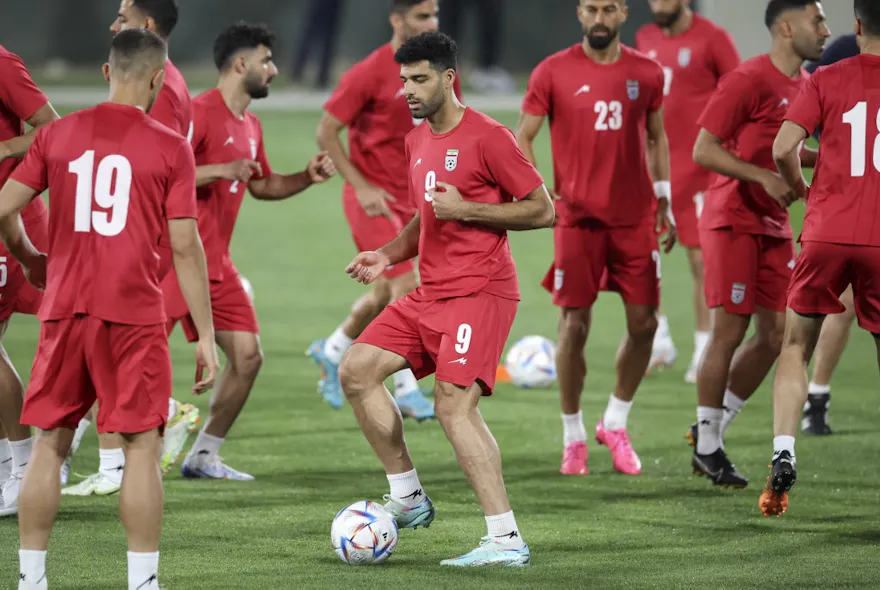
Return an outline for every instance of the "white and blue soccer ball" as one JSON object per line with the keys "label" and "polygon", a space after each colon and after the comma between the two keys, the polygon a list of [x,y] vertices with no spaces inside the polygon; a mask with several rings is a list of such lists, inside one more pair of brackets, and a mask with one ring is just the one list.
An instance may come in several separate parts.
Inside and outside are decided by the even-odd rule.
{"label": "white and blue soccer ball", "polygon": [[381,563],[389,558],[398,544],[398,528],[394,517],[380,504],[367,500],[362,500],[342,509],[334,518],[331,529],[331,539],[333,548],[340,559],[351,565],[367,565]]}
{"label": "white and blue soccer ball", "polygon": [[250,281],[245,277],[240,275],[241,284],[252,303],[254,302],[254,290],[252,285]]}
{"label": "white and blue soccer ball", "polygon": [[513,383],[518,387],[527,388],[549,388],[556,382],[557,378],[555,361],[556,351],[555,343],[546,338],[536,335],[523,337],[511,347],[507,355],[505,365]]}

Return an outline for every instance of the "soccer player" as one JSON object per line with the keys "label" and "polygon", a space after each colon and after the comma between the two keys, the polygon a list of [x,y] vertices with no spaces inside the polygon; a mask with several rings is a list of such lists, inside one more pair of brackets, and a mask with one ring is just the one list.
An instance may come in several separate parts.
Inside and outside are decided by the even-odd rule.
{"label": "soccer player", "polygon": [[[771,145],[785,115],[807,77],[802,67],[805,60],[818,58],[830,34],[821,3],[816,0],[771,0],[766,7],[765,23],[772,36],[771,51],[746,61],[724,78],[699,119],[700,133],[694,148],[694,161],[719,175],[707,194],[700,221],[701,243],[704,252],[706,300],[712,314],[712,332],[699,369],[697,421],[691,428],[690,437],[696,441],[692,461],[694,472],[709,477],[713,484],[744,488],[748,481],[729,460],[721,441],[725,430],[766,376],[779,354],[784,326],[785,293],[796,256],[787,211],[777,202],[787,198],[791,190],[775,171]],[[804,148],[804,165],[812,166],[817,152]],[[753,315],[755,319],[755,334],[741,346]]]}
{"label": "soccer player", "polygon": [[[0,192],[0,236],[12,255],[20,262],[29,281],[46,292],[39,316],[43,325],[21,421],[40,429],[21,487],[19,521],[21,543],[19,589],[47,589],[46,550],[60,500],[60,470],[77,424],[98,398],[98,432],[119,432],[124,439],[126,459],[124,483],[120,497],[120,517],[128,539],[128,588],[158,588],[158,548],[162,525],[163,493],[157,451],[166,421],[172,374],[158,270],[161,236],[168,231],[181,287],[202,336],[197,348],[197,383],[192,390],[198,394],[211,386],[217,371],[206,263],[196,226],[195,163],[187,140],[146,116],[161,86],[167,54],[165,42],[152,32],[136,28],[115,36],[104,74],[110,85],[109,101],[71,115],[39,131],[25,159]],[[50,195],[50,265],[46,265],[46,255],[33,248],[18,213],[48,188]]]}
{"label": "soccer player", "polygon": [[[692,157],[694,143],[698,134],[697,118],[723,76],[737,67],[740,59],[731,36],[722,28],[693,12],[690,0],[648,0],[656,23],[640,28],[636,36],[636,48],[661,63],[664,73],[664,119],[673,123],[667,126],[670,151],[672,194],[671,202],[680,243],[685,246],[693,280],[693,299],[695,318],[694,351],[684,381],[696,384],[697,367],[709,337],[710,320],[703,287],[703,262],[697,223],[703,206],[705,193],[711,182],[711,172],[695,164]],[[669,365],[678,355],[670,334],[667,317],[661,313],[655,338],[649,369]]]}
{"label": "soccer player", "polygon": [[407,448],[401,412],[383,383],[387,376],[410,367],[419,378],[436,373],[434,393],[436,414],[485,513],[489,532],[478,548],[460,557],[441,562],[449,566],[529,565],[530,553],[516,525],[503,482],[499,448],[478,410],[479,397],[492,394],[498,363],[515,315],[520,292],[506,231],[550,227],[554,217],[553,205],[539,174],[518,149],[512,133],[501,124],[461,104],[453,91],[457,68],[457,48],[454,40],[442,33],[430,32],[408,39],[395,53],[412,116],[428,121],[406,137],[410,198],[419,211],[396,238],[376,251],[361,252],[346,270],[363,284],[377,280],[388,267],[418,256],[422,286],[387,307],[347,352],[339,369],[342,385],[366,438],[383,464],[391,488],[386,506],[402,528],[428,527],[435,515],[431,500],[425,495]]}
{"label": "soccer player", "polygon": [[[36,85],[19,57],[0,46],[0,185],[5,182],[31,144],[38,129],[59,118],[46,97]],[[33,446],[30,428],[20,423],[24,386],[0,341],[0,517],[15,514],[22,475],[29,460]],[[42,294],[28,283],[18,262],[0,244],[0,339],[4,334],[13,313],[37,314],[42,300]],[[48,222],[46,206],[42,199],[35,199],[22,213],[22,219],[36,247],[45,249],[47,245]],[[24,121],[33,129],[24,134]]]}
{"label": "soccer player", "polygon": [[610,448],[615,470],[632,475],[640,473],[642,465],[630,442],[626,425],[632,401],[649,363],[657,321],[661,269],[658,234],[667,230],[666,251],[671,250],[676,236],[670,208],[669,154],[662,112],[664,80],[662,68],[654,61],[625,46],[619,40],[620,29],[629,14],[624,0],[579,0],[578,14],[585,40],[545,59],[533,72],[524,99],[517,134],[522,151],[535,163],[533,144],[545,118],[549,117],[559,221],[554,230],[555,266],[543,281],[561,312],[556,362],[561,396],[564,445],[561,473],[567,475],[587,475],[587,436],[580,404],[586,373],[584,353],[591,320],[591,310],[601,289],[620,292],[626,312],[627,334],[617,356],[617,383],[595,432],[598,442]]}
{"label": "soccer player", "polygon": [[[271,80],[279,73],[271,55],[276,36],[264,25],[236,23],[219,34],[214,45],[214,62],[220,73],[218,87],[193,99],[195,125],[192,143],[196,158],[200,233],[206,249],[217,343],[226,355],[227,363],[211,401],[210,415],[182,465],[183,477],[243,480],[253,480],[252,476],[224,465],[218,454],[227,434],[245,404],[261,366],[263,359],[255,310],[230,256],[229,248],[234,227],[246,190],[259,200],[275,201],[292,197],[314,184],[324,182],[335,172],[332,161],[323,152],[314,157],[302,172],[286,175],[273,172],[265,152],[260,120],[247,109],[252,100],[268,97]],[[171,272],[163,284],[168,314],[174,322],[181,322],[186,337],[192,343],[200,337]]]}
{"label": "soccer player", "polygon": [[[180,72],[169,59],[166,65],[163,85],[150,111],[150,116],[189,140],[193,132],[192,106],[187,85]],[[178,0],[122,0],[116,18],[109,29],[115,35],[124,30],[139,28],[150,30],[167,42],[178,21]],[[121,437],[114,433],[105,433],[99,436],[99,470],[78,483],[62,490],[62,494],[82,496],[115,494],[120,489],[125,460]],[[182,452],[190,433],[194,431],[199,420],[199,409],[193,405],[181,403],[171,398],[169,405],[168,423],[164,432],[162,462],[163,472],[167,472]],[[66,484],[72,457],[91,422],[93,411],[78,425],[71,448],[71,452],[62,469],[62,485]],[[172,267],[172,255],[167,236],[163,236],[162,244],[159,279],[163,280]]]}
{"label": "soccer player", "polygon": [[[880,82],[880,6],[872,0],[855,0],[856,31],[862,55],[817,70],[790,107],[773,146],[773,157],[789,190],[786,202],[801,198],[808,203],[801,240],[802,246],[788,292],[784,342],[773,383],[774,431],[772,469],[759,503],[764,515],[780,515],[788,509],[788,492],[796,480],[795,436],[800,412],[808,396],[805,365],[826,316],[844,311],[839,297],[848,286],[852,288],[859,325],[873,334],[880,362],[880,215],[877,198],[880,187],[880,161],[871,155],[878,140],[875,122],[880,116],[880,97],[875,90]],[[814,173],[812,186],[808,186],[802,174],[798,151],[802,142],[819,128],[827,148],[823,149]]]}
{"label": "soccer player", "polygon": [[[391,42],[382,46],[347,72],[328,101],[317,133],[318,145],[327,151],[346,182],[343,191],[343,207],[358,251],[374,251],[395,237],[416,213],[415,205],[408,200],[408,177],[404,141],[415,123],[407,106],[399,76],[401,70],[394,60],[394,52],[407,40],[423,32],[438,30],[439,0],[392,0],[390,20],[393,31]],[[370,291],[357,300],[345,321],[327,338],[312,343],[307,354],[321,367],[322,377],[318,387],[325,400],[334,408],[342,407],[343,396],[338,377],[338,367],[344,354],[354,341],[387,304],[407,294],[418,285],[412,260],[391,267],[375,281]],[[433,404],[422,393],[411,370],[405,369],[394,375],[395,397],[402,414],[420,421],[434,417]],[[349,152],[347,156],[339,135],[346,127],[348,131]]]}

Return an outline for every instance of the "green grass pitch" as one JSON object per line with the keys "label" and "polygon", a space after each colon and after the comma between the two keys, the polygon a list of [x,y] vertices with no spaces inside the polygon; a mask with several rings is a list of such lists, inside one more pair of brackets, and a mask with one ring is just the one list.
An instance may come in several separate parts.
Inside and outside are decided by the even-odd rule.
{"label": "green grass pitch", "polygon": [[[682,250],[663,258],[664,303],[681,356],[677,368],[645,380],[630,417],[630,431],[645,468],[641,477],[627,477],[613,473],[608,451],[592,443],[589,477],[564,479],[558,473],[563,440],[556,391],[520,391],[504,385],[480,406],[503,451],[506,481],[522,532],[532,549],[532,568],[522,571],[449,571],[438,562],[472,548],[485,532],[483,517],[438,424],[407,423],[407,438],[424,486],[436,503],[437,518],[429,530],[403,531],[394,557],[380,567],[352,568],[337,560],[330,546],[329,529],[334,514],[347,503],[364,498],[379,499],[388,489],[382,470],[360,433],[349,407],[333,412],[316,393],[317,370],[302,353],[313,339],[331,333],[362,289],[342,272],[355,251],[341,211],[339,179],[284,203],[245,202],[235,235],[232,258],[254,285],[266,360],[250,402],[221,452],[230,464],[257,476],[252,483],[183,481],[177,471],[165,478],[166,506],[160,582],[170,589],[555,587],[736,588],[783,586],[794,588],[877,587],[880,583],[880,494],[877,377],[873,342],[857,330],[835,378],[832,419],[837,434],[825,440],[798,438],[800,477],[784,519],[764,519],[756,502],[771,453],[771,406],[766,383],[732,425],[726,441],[733,460],[751,479],[751,487],[741,491],[715,489],[690,473],[690,450],[683,437],[695,414],[695,389],[681,381],[692,349],[690,282]],[[64,498],[51,543],[48,567],[52,588],[121,588],[126,582],[125,538],[117,517],[117,498]],[[512,338],[534,333],[554,337],[557,313],[538,284],[551,258],[552,238],[548,230],[511,235],[523,296]],[[590,369],[583,401],[588,428],[593,428],[614,385],[614,356],[624,325],[620,299],[608,293],[599,299],[587,352]],[[278,171],[298,171],[316,149],[313,139],[319,113],[268,113],[262,116],[271,163]],[[7,349],[26,381],[37,337],[37,322],[16,316],[5,338]],[[16,580],[18,538],[15,518],[0,520],[0,587],[11,588]],[[173,338],[176,397],[188,401],[194,354],[178,331]],[[97,469],[96,437],[89,432],[73,465],[83,475]],[[546,178],[551,177],[546,130],[537,149]],[[502,123],[515,124],[515,114],[497,114]],[[206,413],[208,398],[195,400]]]}

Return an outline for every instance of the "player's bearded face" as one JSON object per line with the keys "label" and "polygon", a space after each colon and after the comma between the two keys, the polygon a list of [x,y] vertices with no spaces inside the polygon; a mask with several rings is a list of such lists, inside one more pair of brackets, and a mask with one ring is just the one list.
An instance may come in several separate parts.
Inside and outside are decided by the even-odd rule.
{"label": "player's bearded face", "polygon": [[820,59],[830,33],[824,18],[824,13],[818,11],[814,14],[810,11],[806,11],[805,16],[792,24],[792,42],[794,50],[798,56],[805,60],[816,61]]}
{"label": "player's bearded face", "polygon": [[445,102],[445,90],[444,85],[445,73],[438,72],[425,63],[418,70],[418,72],[410,71],[406,67],[402,68],[402,74],[407,78],[404,89],[412,117],[418,119],[428,118],[438,112]]}
{"label": "player's bearded face", "polygon": [[652,1],[651,6],[653,11],[655,24],[663,28],[667,28],[672,26],[681,18],[684,8],[682,2],[679,0],[677,2],[661,1],[663,2]]}
{"label": "player's bearded face", "polygon": [[260,99],[265,98],[269,95],[271,82],[278,73],[277,68],[272,60],[272,56],[271,51],[266,48],[261,46],[251,55],[247,61],[247,70],[243,80],[245,90],[250,97],[254,99]]}
{"label": "player's bearded face", "polygon": [[605,24],[596,24],[589,27],[586,27],[584,31],[589,44],[593,49],[602,50],[606,48],[618,37],[619,31],[619,27],[613,29]]}

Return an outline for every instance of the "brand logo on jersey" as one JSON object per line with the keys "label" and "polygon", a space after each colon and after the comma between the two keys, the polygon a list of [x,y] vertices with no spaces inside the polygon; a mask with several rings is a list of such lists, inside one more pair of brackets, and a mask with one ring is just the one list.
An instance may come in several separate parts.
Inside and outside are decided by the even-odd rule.
{"label": "brand logo on jersey", "polygon": [[227,138],[223,145],[224,147],[233,143],[234,143],[234,138],[231,136]]}
{"label": "brand logo on jersey", "polygon": [[658,55],[658,52],[654,49],[650,49],[652,50],[648,51],[647,56],[651,59],[656,59]]}
{"label": "brand logo on jersey", "polygon": [[787,98],[783,98],[780,102],[777,108],[785,107],[789,106],[790,103],[788,99]]}
{"label": "brand logo on jersey", "polygon": [[792,270],[795,268],[796,264],[796,260],[795,259],[791,259],[787,265],[788,269]]}
{"label": "brand logo on jersey", "polygon": [[459,150],[453,149],[447,150],[445,161],[445,168],[448,172],[452,172],[457,168],[457,164],[458,160]]}
{"label": "brand logo on jersey", "polygon": [[745,295],[746,291],[746,285],[741,283],[734,283],[732,287],[731,294],[731,302],[737,305],[741,304],[744,300]]}
{"label": "brand logo on jersey", "polygon": [[249,138],[251,157],[252,159],[256,159],[257,155],[257,142],[254,138]]}
{"label": "brand logo on jersey", "polygon": [[418,126],[424,123],[425,119],[412,118],[413,125],[417,127]]}
{"label": "brand logo on jersey", "polygon": [[680,48],[678,55],[678,62],[679,66],[683,68],[688,66],[691,62],[692,52],[690,48]]}
{"label": "brand logo on jersey", "polygon": [[590,86],[585,84],[585,85],[581,86],[574,94],[575,97],[580,95],[581,94],[589,93],[591,89]]}
{"label": "brand logo on jersey", "polygon": [[415,163],[413,166],[413,168],[415,168],[419,166],[422,162],[422,158],[420,157]]}
{"label": "brand logo on jersey", "polygon": [[554,291],[558,291],[562,288],[564,279],[564,271],[560,269],[556,269],[554,273]]}
{"label": "brand logo on jersey", "polygon": [[636,80],[627,80],[626,84],[627,90],[627,94],[628,98],[632,101],[639,99],[640,91],[639,82]]}

